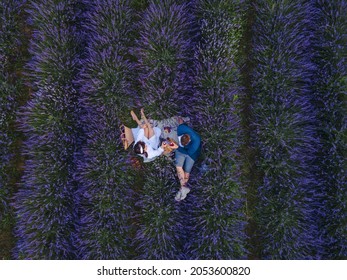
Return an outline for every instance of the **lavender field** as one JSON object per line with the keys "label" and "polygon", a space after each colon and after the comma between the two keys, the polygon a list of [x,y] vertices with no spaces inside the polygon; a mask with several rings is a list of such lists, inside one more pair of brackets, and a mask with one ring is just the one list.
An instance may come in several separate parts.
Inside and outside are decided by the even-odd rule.
{"label": "lavender field", "polygon": [[[185,0],[0,0],[0,259],[170,259],[347,259],[347,103],[347,1],[339,0]],[[189,125],[201,135],[203,152],[193,168],[189,182],[191,191],[185,200],[177,203],[174,198],[180,184],[171,157],[162,156],[150,163],[145,163],[130,150],[123,150],[119,125],[136,126],[130,115],[130,109],[139,112],[142,107],[151,119],[160,120],[176,116],[190,117]]]}

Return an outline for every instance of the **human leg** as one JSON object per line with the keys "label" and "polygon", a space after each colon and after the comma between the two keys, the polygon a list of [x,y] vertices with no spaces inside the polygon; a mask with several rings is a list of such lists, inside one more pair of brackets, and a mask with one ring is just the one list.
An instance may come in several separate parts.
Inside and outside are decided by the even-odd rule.
{"label": "human leg", "polygon": [[158,148],[160,144],[160,140],[161,132],[160,128],[156,127],[154,127],[153,130],[154,130],[154,134],[153,136],[149,138],[149,142],[151,146],[153,149],[157,149]]}
{"label": "human leg", "polygon": [[183,168],[185,160],[185,155],[177,150],[175,152],[175,164],[177,172],[178,177],[180,182],[180,185],[182,186],[184,185],[184,181],[185,175],[184,177],[184,172]]}
{"label": "human leg", "polygon": [[176,150],[175,153],[175,164],[179,181],[180,183],[180,189],[177,193],[175,197],[176,202],[177,201],[180,201],[182,196],[182,190],[184,186],[185,182],[185,177],[183,167],[185,159],[185,155]]}
{"label": "human leg", "polygon": [[186,198],[187,194],[190,192],[190,188],[187,187],[187,183],[189,179],[191,170],[195,160],[191,159],[188,155],[182,153],[177,150],[175,152],[175,163],[178,176],[180,183],[180,189],[176,195],[175,199],[176,201],[180,201]]}
{"label": "human leg", "polygon": [[175,197],[175,200],[178,201],[182,200],[183,195],[183,191],[185,188],[185,180],[183,168],[179,166],[176,166],[177,173],[179,180],[180,184],[180,188]]}
{"label": "human leg", "polygon": [[131,115],[133,120],[137,122],[135,123],[137,123],[139,127],[142,127],[142,123],[141,122],[138,118],[134,111],[132,109],[130,113]]}
{"label": "human leg", "polygon": [[191,171],[193,166],[195,162],[188,154],[185,159],[183,167],[184,173],[185,181],[188,182]]}
{"label": "human leg", "polygon": [[181,193],[180,200],[181,200],[185,199],[187,195],[190,191],[190,189],[187,185],[190,175],[190,173],[194,164],[195,161],[188,155],[186,155],[183,167],[184,175],[183,186],[182,186],[180,191]]}
{"label": "human leg", "polygon": [[176,166],[177,173],[181,187],[185,186],[185,174],[183,168],[181,167]]}
{"label": "human leg", "polygon": [[189,179],[189,175],[191,174],[184,172],[184,171],[183,167],[177,167],[176,165],[176,168],[177,172],[181,187],[185,187],[186,186]]}
{"label": "human leg", "polygon": [[148,137],[149,132],[147,126],[143,126],[144,131],[144,135],[147,139]]}
{"label": "human leg", "polygon": [[153,135],[154,137],[155,133],[152,126],[149,122],[144,113],[144,109],[142,107],[141,112],[141,117],[144,121],[147,129],[147,135],[145,130],[145,135],[149,140]]}
{"label": "human leg", "polygon": [[190,173],[184,172],[184,177],[185,185],[186,185],[189,179]]}

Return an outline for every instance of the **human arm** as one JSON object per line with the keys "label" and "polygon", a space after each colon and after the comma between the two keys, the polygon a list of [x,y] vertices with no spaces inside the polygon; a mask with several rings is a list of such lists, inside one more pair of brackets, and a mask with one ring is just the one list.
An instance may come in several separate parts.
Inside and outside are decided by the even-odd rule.
{"label": "human arm", "polygon": [[143,107],[140,112],[141,112],[141,117],[144,121],[148,128],[152,127],[151,126],[151,125],[148,120],[146,116],[145,115]]}
{"label": "human arm", "polygon": [[162,144],[162,146],[155,150],[149,146],[147,146],[147,151],[148,157],[146,158],[150,159],[161,155],[164,151],[164,147]]}

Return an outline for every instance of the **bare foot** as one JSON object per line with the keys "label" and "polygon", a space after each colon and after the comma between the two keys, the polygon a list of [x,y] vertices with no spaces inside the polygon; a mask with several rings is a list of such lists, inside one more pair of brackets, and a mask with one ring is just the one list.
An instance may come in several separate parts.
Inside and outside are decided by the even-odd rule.
{"label": "bare foot", "polygon": [[144,112],[144,108],[141,108],[141,112],[140,110],[141,114],[141,117],[144,117],[145,116]]}

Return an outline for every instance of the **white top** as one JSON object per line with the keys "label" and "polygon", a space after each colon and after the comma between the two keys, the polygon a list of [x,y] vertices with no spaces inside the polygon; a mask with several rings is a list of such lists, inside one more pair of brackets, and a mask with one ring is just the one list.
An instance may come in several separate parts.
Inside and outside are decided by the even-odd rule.
{"label": "white top", "polygon": [[155,133],[149,140],[144,134],[144,129],[140,128],[138,132],[136,138],[135,144],[140,141],[142,141],[146,144],[148,157],[141,155],[144,159],[144,162],[148,162],[154,160],[154,159],[162,154],[164,150],[160,147],[159,148],[161,131],[159,127],[154,127],[154,133]]}

